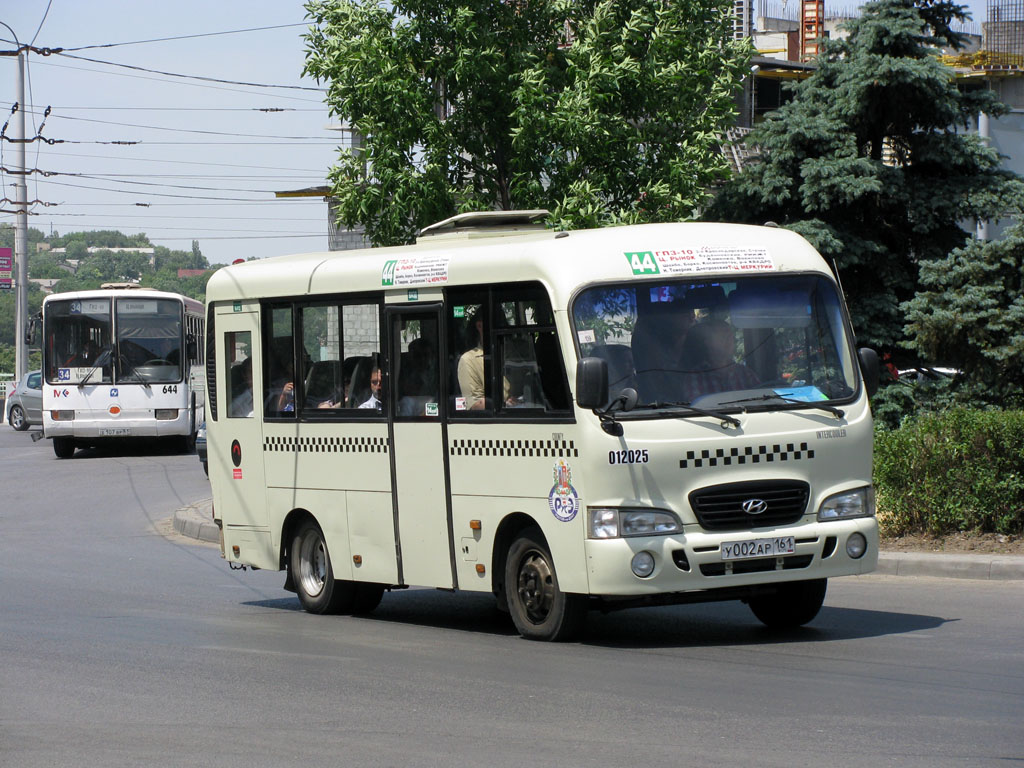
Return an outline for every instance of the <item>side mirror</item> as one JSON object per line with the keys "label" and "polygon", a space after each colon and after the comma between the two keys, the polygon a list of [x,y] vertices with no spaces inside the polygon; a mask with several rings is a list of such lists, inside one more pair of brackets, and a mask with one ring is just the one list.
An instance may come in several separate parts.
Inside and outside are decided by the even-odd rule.
{"label": "side mirror", "polygon": [[603,407],[608,399],[608,373],[607,362],[603,359],[595,357],[587,357],[579,360],[576,373],[576,402],[582,408],[595,409]]}
{"label": "side mirror", "polygon": [[25,337],[24,341],[27,346],[33,346],[35,342],[35,332],[37,325],[41,326],[42,320],[42,314],[40,311],[37,315],[29,317],[27,326],[25,330]]}
{"label": "side mirror", "polygon": [[880,370],[879,358],[875,350],[868,348],[860,348],[858,351],[859,362],[866,390],[869,397],[872,397],[877,391],[879,386]]}

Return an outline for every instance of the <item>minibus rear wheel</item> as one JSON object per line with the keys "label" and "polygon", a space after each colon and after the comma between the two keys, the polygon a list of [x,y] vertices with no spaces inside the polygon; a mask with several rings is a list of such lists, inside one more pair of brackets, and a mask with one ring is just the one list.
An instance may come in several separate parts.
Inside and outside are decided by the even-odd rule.
{"label": "minibus rear wheel", "polygon": [[351,581],[335,581],[328,548],[320,526],[308,519],[299,528],[293,540],[289,554],[289,567],[292,571],[292,580],[301,604],[306,611],[317,614],[351,613],[357,586]]}
{"label": "minibus rear wheel", "polygon": [[827,579],[781,583],[774,594],[757,596],[749,599],[749,606],[756,617],[768,627],[774,629],[784,629],[800,627],[814,619],[822,608],[827,588]]}
{"label": "minibus rear wheel", "polygon": [[587,605],[585,596],[563,593],[559,587],[557,575],[549,549],[540,530],[536,528],[528,528],[520,533],[510,548],[506,562],[505,585],[509,611],[517,629],[524,638],[536,640],[557,641],[571,640],[581,629],[586,617]]}

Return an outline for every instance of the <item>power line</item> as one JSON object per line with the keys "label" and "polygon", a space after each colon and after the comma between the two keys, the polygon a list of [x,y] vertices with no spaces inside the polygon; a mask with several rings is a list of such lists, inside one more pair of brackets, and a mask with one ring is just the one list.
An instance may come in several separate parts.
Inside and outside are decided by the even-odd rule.
{"label": "power line", "polygon": [[250,134],[192,129],[171,128],[159,126],[135,124],[53,114],[52,118],[65,120],[85,122],[107,125],[114,125],[127,128],[137,128],[182,133],[190,133],[204,135],[209,135],[254,138],[268,138],[284,140],[324,140],[324,137],[316,136],[284,136],[260,134]]}
{"label": "power line", "polygon": [[64,51],[74,51],[142,44],[216,36],[289,28],[301,26],[308,27],[306,23],[294,23],[290,24],[233,30],[218,32],[204,33],[125,42],[90,45],[67,48],[63,48]]}
{"label": "power line", "polygon": [[276,170],[305,173],[322,173],[324,169],[308,169],[265,166],[258,166],[246,164],[236,164],[178,160],[179,159],[163,159],[102,155],[57,152],[52,150],[48,150],[48,156],[67,157],[73,157],[93,159],[116,160],[128,162],[141,162],[168,163],[176,165],[184,164],[223,167],[247,168],[257,170]]}
{"label": "power line", "polygon": [[283,85],[248,82],[169,72],[132,65],[89,58],[61,52],[60,50],[53,51],[63,57],[93,63],[161,75],[171,77],[217,83],[250,87],[308,91],[320,93],[326,93],[326,89],[317,87],[292,85]]}
{"label": "power line", "polygon": [[[46,61],[37,61],[36,66],[61,68],[110,76],[140,79],[167,84],[172,84],[190,87],[210,89],[252,95],[251,91],[245,91],[240,89],[190,82],[177,82],[164,79],[126,73],[108,71],[57,63]],[[275,98],[279,100],[291,100],[309,103],[321,104],[322,100],[276,94]],[[5,60],[0,56],[0,62]]]}

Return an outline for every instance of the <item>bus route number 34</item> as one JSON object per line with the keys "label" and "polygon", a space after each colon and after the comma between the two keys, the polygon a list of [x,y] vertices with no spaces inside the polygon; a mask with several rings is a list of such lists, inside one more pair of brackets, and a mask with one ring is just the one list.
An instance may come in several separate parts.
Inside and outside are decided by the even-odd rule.
{"label": "bus route number 34", "polygon": [[608,456],[610,465],[621,464],[627,464],[648,463],[649,457],[647,449],[631,450],[616,450],[610,451]]}
{"label": "bus route number 34", "polygon": [[162,389],[163,394],[178,394],[178,385],[174,384],[172,385],[164,385]]}

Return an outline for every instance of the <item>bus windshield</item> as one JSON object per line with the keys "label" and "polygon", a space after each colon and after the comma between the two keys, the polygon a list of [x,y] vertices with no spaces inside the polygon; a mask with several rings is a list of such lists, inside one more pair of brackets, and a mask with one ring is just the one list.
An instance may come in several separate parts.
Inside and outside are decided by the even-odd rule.
{"label": "bus windshield", "polygon": [[79,383],[85,381],[97,383],[110,383],[112,379],[112,337],[111,300],[107,298],[91,298],[48,302],[46,306],[45,326],[46,330],[46,379],[48,383]]}
{"label": "bus windshield", "polygon": [[689,280],[603,285],[583,290],[573,304],[573,323],[582,357],[599,357],[607,362],[610,403],[626,388],[636,389],[638,409],[677,405],[724,409],[791,408],[853,398],[857,384],[855,365],[840,300],[833,283],[819,275],[760,275],[719,281],[693,282]]}
{"label": "bus windshield", "polygon": [[105,298],[101,297],[49,302],[46,311],[46,378],[49,383],[98,384],[118,382],[161,383],[182,381],[182,304],[173,300],[150,298]]}
{"label": "bus windshield", "polygon": [[182,381],[182,308],[180,303],[172,300],[149,298],[118,298],[116,302],[117,324],[117,375],[119,380],[164,383]]}

